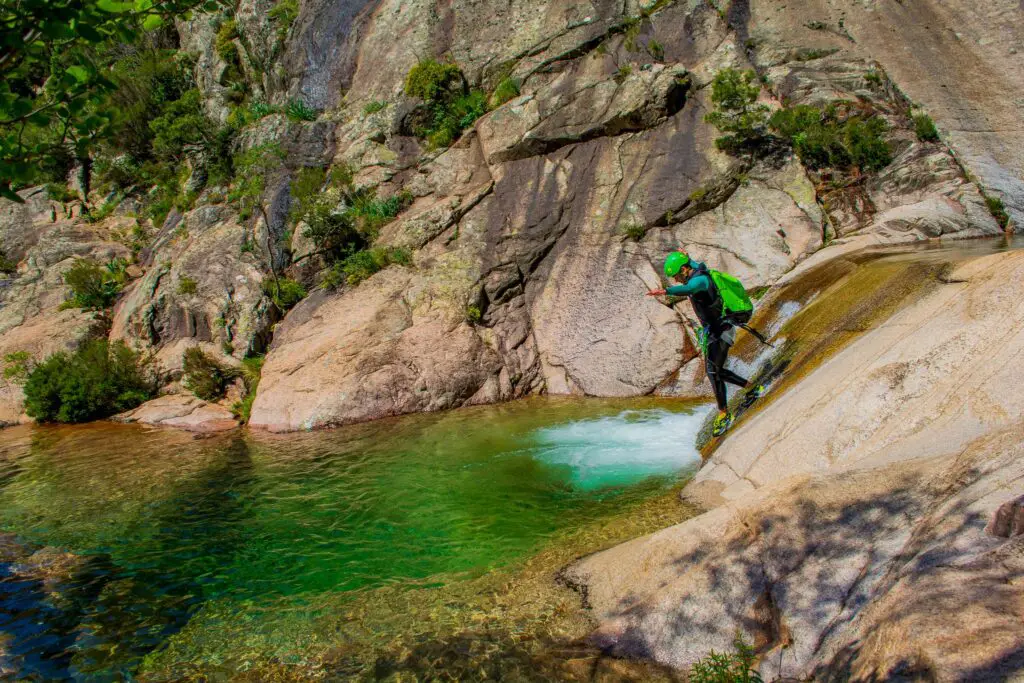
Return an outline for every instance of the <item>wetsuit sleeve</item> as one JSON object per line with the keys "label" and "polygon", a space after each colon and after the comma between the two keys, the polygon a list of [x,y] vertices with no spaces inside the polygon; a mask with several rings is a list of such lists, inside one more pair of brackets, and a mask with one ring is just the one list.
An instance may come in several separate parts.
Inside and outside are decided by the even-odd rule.
{"label": "wetsuit sleeve", "polygon": [[706,275],[698,274],[690,278],[686,283],[671,286],[666,289],[666,294],[673,296],[687,296],[702,292],[706,292],[710,290],[710,284],[709,279]]}

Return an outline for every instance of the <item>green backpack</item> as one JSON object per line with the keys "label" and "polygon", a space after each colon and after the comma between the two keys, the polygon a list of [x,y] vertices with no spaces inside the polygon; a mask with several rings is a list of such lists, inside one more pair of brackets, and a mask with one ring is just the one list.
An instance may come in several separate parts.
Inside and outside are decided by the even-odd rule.
{"label": "green backpack", "polygon": [[709,269],[709,273],[722,301],[722,318],[736,325],[741,325],[746,323],[750,320],[754,306],[745,289],[739,279],[727,273]]}

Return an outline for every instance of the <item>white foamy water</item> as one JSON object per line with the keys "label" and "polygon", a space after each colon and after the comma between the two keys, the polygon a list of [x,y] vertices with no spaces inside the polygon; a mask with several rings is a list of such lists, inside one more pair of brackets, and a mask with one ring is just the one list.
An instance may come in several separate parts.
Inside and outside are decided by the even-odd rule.
{"label": "white foamy water", "polygon": [[701,458],[695,447],[695,438],[708,410],[703,405],[687,412],[672,412],[662,409],[624,411],[614,416],[583,420],[536,430],[533,435],[533,456],[542,462],[571,468],[571,483],[582,489],[593,489],[632,483],[653,475],[670,475],[697,468]]}

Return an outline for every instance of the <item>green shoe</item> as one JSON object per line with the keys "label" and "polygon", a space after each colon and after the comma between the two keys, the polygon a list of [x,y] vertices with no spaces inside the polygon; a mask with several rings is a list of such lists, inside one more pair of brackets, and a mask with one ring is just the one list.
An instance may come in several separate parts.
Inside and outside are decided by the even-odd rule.
{"label": "green shoe", "polygon": [[726,432],[732,424],[734,420],[734,415],[730,412],[718,415],[714,421],[712,433],[715,437],[720,436]]}
{"label": "green shoe", "polygon": [[748,408],[756,402],[761,397],[766,393],[766,387],[762,384],[758,384],[758,385],[748,390],[744,395],[741,404],[744,409]]}

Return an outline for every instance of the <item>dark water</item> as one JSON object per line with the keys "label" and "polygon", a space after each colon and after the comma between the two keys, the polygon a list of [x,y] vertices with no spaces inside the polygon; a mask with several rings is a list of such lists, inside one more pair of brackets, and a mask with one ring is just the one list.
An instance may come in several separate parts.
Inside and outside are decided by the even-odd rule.
{"label": "dark water", "polygon": [[103,423],[71,428],[21,428],[5,431],[0,449],[0,530],[14,534],[0,542],[0,672],[32,680],[132,680],[148,669],[181,672],[183,665],[231,660],[228,670],[238,670],[238,661],[287,658],[313,637],[313,622],[337,611],[347,595],[376,600],[395,588],[444,592],[539,551],[561,533],[616,516],[631,505],[667,491],[698,458],[692,445],[701,414],[680,403],[535,400],[515,404],[400,419],[327,432],[281,436],[238,434],[201,439],[173,431]]}

